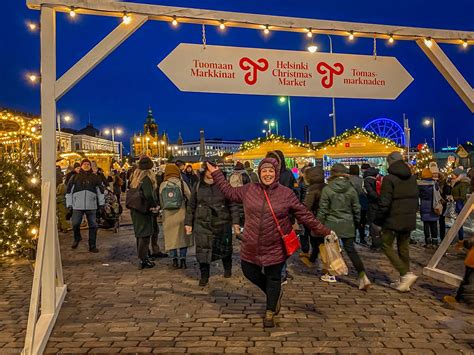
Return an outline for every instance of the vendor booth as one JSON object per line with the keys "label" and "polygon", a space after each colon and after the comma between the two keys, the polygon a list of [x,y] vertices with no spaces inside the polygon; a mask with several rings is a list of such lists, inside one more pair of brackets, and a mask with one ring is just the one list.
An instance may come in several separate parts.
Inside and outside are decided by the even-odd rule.
{"label": "vendor booth", "polygon": [[360,128],[353,128],[355,129],[345,131],[344,133],[321,143],[315,147],[315,157],[318,161],[322,161],[323,166],[328,175],[330,169],[334,164],[339,163],[343,164],[347,166],[354,164],[359,166],[365,163],[377,168],[382,174],[386,174],[387,169],[386,162],[386,158],[389,153],[398,150],[403,154],[403,148],[399,146],[389,139],[381,137],[372,132],[364,130]]}

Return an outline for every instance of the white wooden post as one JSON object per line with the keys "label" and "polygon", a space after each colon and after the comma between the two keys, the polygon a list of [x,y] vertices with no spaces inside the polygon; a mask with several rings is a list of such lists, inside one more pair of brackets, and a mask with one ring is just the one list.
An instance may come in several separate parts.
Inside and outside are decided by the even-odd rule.
{"label": "white wooden post", "polygon": [[462,277],[437,268],[439,263],[453,241],[456,237],[458,232],[474,209],[474,194],[471,194],[463,209],[459,214],[455,221],[437,250],[427,265],[423,270],[423,274],[438,280],[454,286],[458,286],[462,280]]}

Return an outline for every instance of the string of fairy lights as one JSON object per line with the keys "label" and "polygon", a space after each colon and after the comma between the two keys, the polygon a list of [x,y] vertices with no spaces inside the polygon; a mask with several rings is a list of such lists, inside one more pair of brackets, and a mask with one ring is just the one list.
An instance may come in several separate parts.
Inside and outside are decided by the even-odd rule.
{"label": "string of fairy lights", "polygon": [[[346,36],[351,43],[358,37],[371,37],[375,39],[384,39],[390,46],[397,40],[423,40],[425,45],[430,48],[433,44],[433,41],[439,41],[459,44],[463,49],[467,49],[469,45],[474,44],[474,40],[465,38],[461,38],[454,40],[445,38],[423,37],[414,35],[390,33],[372,32],[350,30],[350,31],[335,29],[321,29],[309,27],[299,27],[277,25],[252,23],[240,21],[227,21],[224,19],[217,20],[210,18],[197,18],[189,16],[164,15],[154,16],[153,19],[169,22],[173,28],[178,28],[181,23],[207,24],[218,28],[221,32],[226,30],[228,27],[257,28],[261,30],[265,36],[269,35],[272,30],[277,31],[287,31],[291,32],[304,33],[308,39],[312,39],[315,35],[329,33],[340,36]],[[58,11],[66,11],[71,19],[75,19],[82,11],[85,14],[92,12],[88,9],[82,9],[78,7],[71,7],[65,10],[62,6]],[[133,22],[134,15],[147,15],[137,12],[134,13],[123,11],[120,16],[123,24],[128,25]],[[40,24],[30,20],[25,23],[30,31],[35,32],[40,29]],[[27,79],[33,83],[37,83],[40,79],[40,75],[35,73],[27,73]],[[318,47],[311,43],[308,47],[308,52],[315,53]],[[103,12],[108,12],[112,15],[118,16],[117,12],[113,11],[100,11]]]}
{"label": "string of fairy lights", "polygon": [[323,142],[313,146],[312,144],[302,142],[294,138],[288,138],[284,136],[273,134],[263,137],[259,137],[253,140],[243,143],[240,148],[241,152],[257,149],[264,143],[270,142],[271,143],[286,143],[296,147],[306,148],[308,152],[312,151],[317,152],[317,151],[331,147],[335,148],[343,141],[347,140],[352,137],[359,139],[361,135],[367,137],[370,143],[376,142],[383,145],[387,148],[391,148],[403,150],[403,147],[399,146],[393,141],[391,139],[379,136],[373,132],[359,127],[355,127],[352,129],[348,129],[341,134],[335,137],[333,137]]}

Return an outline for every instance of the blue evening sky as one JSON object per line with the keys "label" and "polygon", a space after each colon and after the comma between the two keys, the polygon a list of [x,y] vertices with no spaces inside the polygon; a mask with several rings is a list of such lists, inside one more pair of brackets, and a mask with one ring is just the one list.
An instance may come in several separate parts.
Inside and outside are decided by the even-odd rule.
{"label": "blue evening sky", "polygon": [[[124,140],[127,147],[129,135],[140,130],[146,116],[148,105],[151,105],[161,131],[165,130],[174,141],[181,130],[184,141],[198,139],[200,128],[205,128],[207,138],[251,139],[261,134],[263,118],[274,118],[280,121],[280,131],[288,135],[287,107],[279,105],[276,97],[270,96],[187,93],[180,92],[155,66],[181,42],[201,43],[201,26],[182,24],[176,29],[163,22],[149,21],[58,102],[59,112],[70,112],[74,117],[73,128],[80,128],[86,125],[90,117],[95,127],[103,128],[115,125],[126,129]],[[338,133],[354,126],[362,126],[373,118],[388,117],[402,123],[402,114],[406,113],[412,129],[412,144],[431,140],[431,129],[421,125],[422,119],[427,116],[436,116],[438,147],[474,139],[474,116],[414,42],[399,41],[390,46],[380,39],[377,48],[378,55],[396,56],[414,78],[414,82],[395,100],[372,100],[336,99]],[[324,19],[474,31],[474,1],[470,0],[427,0],[293,1],[289,0],[269,1],[228,1],[206,0],[150,1],[142,2],[264,14]],[[26,31],[25,20],[39,20],[39,12],[28,10],[23,0],[2,0],[2,20],[0,24],[0,105],[37,114],[40,112],[39,87],[30,85],[24,78],[26,72],[39,70],[39,34]],[[115,18],[79,15],[73,22],[66,13],[57,15],[57,52],[58,76],[63,73],[95,44],[115,27],[119,20]],[[207,44],[297,50],[305,50],[308,41],[303,34],[275,32],[265,38],[260,31],[229,28],[222,34],[216,27],[207,26]],[[332,133],[332,124],[328,116],[331,111],[331,100],[326,98],[307,98],[293,97],[292,102],[293,126],[294,136],[303,139],[303,125],[309,125],[313,140],[320,141],[328,138]],[[441,45],[469,82],[474,87],[474,48],[463,49],[457,45]],[[339,53],[372,54],[373,40],[360,38],[349,44],[346,38],[333,36],[334,51]],[[328,39],[317,35],[314,40],[321,51],[329,51]]]}

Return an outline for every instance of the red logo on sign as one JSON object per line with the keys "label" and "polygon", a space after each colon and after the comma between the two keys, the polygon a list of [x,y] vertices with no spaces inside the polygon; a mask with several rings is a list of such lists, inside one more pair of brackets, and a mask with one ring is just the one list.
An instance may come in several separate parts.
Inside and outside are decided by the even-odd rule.
{"label": "red logo on sign", "polygon": [[327,89],[332,87],[334,82],[334,75],[341,75],[344,71],[344,66],[340,63],[335,63],[332,67],[328,64],[324,62],[320,62],[317,66],[316,68],[319,74],[323,75],[321,82],[322,86]]}
{"label": "red logo on sign", "polygon": [[265,71],[268,69],[269,65],[267,60],[263,58],[258,59],[256,62],[246,57],[240,59],[239,65],[242,70],[248,71],[244,77],[245,82],[249,85],[254,85],[257,81],[257,71]]}

